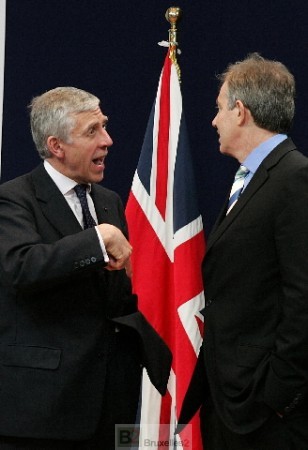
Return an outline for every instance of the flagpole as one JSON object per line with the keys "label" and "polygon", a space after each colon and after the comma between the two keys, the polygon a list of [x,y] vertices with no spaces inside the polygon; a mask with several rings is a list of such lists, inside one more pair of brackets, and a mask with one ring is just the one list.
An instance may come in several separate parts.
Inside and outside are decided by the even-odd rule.
{"label": "flagpole", "polygon": [[177,24],[180,20],[182,15],[182,11],[180,7],[171,7],[166,10],[165,16],[166,20],[171,24],[171,28],[169,30],[169,44],[170,50],[169,57],[173,62],[177,70],[179,81],[181,81],[181,73],[180,68],[177,61],[177,49],[178,45],[177,36]]}
{"label": "flagpole", "polygon": [[[134,249],[132,256],[133,275],[132,280],[134,293],[138,295],[138,306],[140,311],[158,333],[170,350],[173,358],[171,367],[159,357],[154,371],[143,371],[140,417],[139,450],[147,450],[149,441],[153,450],[164,448],[171,450],[181,447],[189,450],[202,448],[199,415],[195,416],[179,434],[175,435],[178,418],[188,386],[196,364],[202,339],[203,317],[200,312],[204,307],[204,298],[201,268],[205,247],[202,218],[198,210],[196,189],[179,82],[180,69],[177,63],[178,48],[177,35],[177,26],[181,16],[181,8],[171,6],[165,13],[166,20],[170,23],[169,40],[158,43],[168,49],[159,79],[157,91],[146,129],[140,156],[126,208],[126,215],[129,231],[130,241]],[[160,378],[161,384],[156,384]]]}

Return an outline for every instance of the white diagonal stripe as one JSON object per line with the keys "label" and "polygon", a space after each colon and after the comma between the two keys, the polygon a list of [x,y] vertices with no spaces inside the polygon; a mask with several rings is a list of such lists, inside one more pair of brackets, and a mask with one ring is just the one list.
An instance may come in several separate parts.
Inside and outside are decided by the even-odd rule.
{"label": "white diagonal stripe", "polygon": [[245,166],[241,165],[237,172],[236,173],[233,185],[232,186],[229,198],[229,202],[228,209],[226,214],[228,214],[235,205],[237,202],[243,188],[244,184],[245,178],[249,171]]}
{"label": "white diagonal stripe", "polygon": [[0,0],[0,127],[1,125],[0,132],[0,176],[1,174],[1,159],[2,137],[2,128],[3,106],[3,102],[4,94],[3,96],[4,88],[4,75],[5,53],[5,34],[6,12],[6,0]]}

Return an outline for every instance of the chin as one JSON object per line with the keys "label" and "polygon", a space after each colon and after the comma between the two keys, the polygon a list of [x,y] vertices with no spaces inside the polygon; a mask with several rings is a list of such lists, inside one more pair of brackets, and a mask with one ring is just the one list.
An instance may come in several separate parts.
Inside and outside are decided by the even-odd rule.
{"label": "chin", "polygon": [[101,182],[104,178],[104,174],[102,174],[102,175],[94,177],[93,178],[92,183],[97,183]]}
{"label": "chin", "polygon": [[104,172],[103,171],[101,172],[91,173],[87,174],[89,175],[89,182],[92,183],[98,183],[103,180],[104,176]]}
{"label": "chin", "polygon": [[222,154],[225,156],[234,157],[232,158],[236,157],[232,154],[233,153],[225,149],[221,149],[220,152]]}
{"label": "chin", "polygon": [[224,147],[220,144],[219,150],[221,154],[227,155],[229,154],[228,149]]}

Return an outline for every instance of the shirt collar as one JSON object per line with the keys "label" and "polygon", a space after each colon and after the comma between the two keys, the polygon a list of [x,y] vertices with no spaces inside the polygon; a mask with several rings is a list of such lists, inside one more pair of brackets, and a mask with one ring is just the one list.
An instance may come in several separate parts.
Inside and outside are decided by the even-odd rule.
{"label": "shirt collar", "polygon": [[252,174],[254,174],[262,162],[269,154],[273,149],[287,138],[287,135],[283,134],[278,134],[273,136],[262,143],[253,150],[242,163],[246,167],[247,167]]}
{"label": "shirt collar", "polygon": [[[63,174],[57,170],[46,160],[44,160],[44,165],[45,169],[56,185],[62,194],[65,195],[72,193],[73,192],[71,192],[78,183]],[[91,190],[91,184],[88,184],[88,192],[92,191]]]}

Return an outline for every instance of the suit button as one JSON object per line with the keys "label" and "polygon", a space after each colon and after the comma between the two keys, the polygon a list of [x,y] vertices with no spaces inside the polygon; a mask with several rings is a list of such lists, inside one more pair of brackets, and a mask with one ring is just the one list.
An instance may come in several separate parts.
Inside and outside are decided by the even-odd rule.
{"label": "suit button", "polygon": [[207,300],[206,303],[206,307],[208,307],[212,304],[212,300]]}
{"label": "suit button", "polygon": [[291,409],[288,405],[287,407],[284,408],[284,413],[286,414],[290,413]]}
{"label": "suit button", "polygon": [[96,257],[91,257],[91,262],[94,263],[97,261]]}
{"label": "suit button", "polygon": [[85,265],[85,261],[83,260],[81,260],[79,264],[81,266],[79,267],[84,267]]}
{"label": "suit button", "polygon": [[85,261],[85,264],[87,265],[91,264],[89,263],[91,262],[89,258],[88,257]]}

